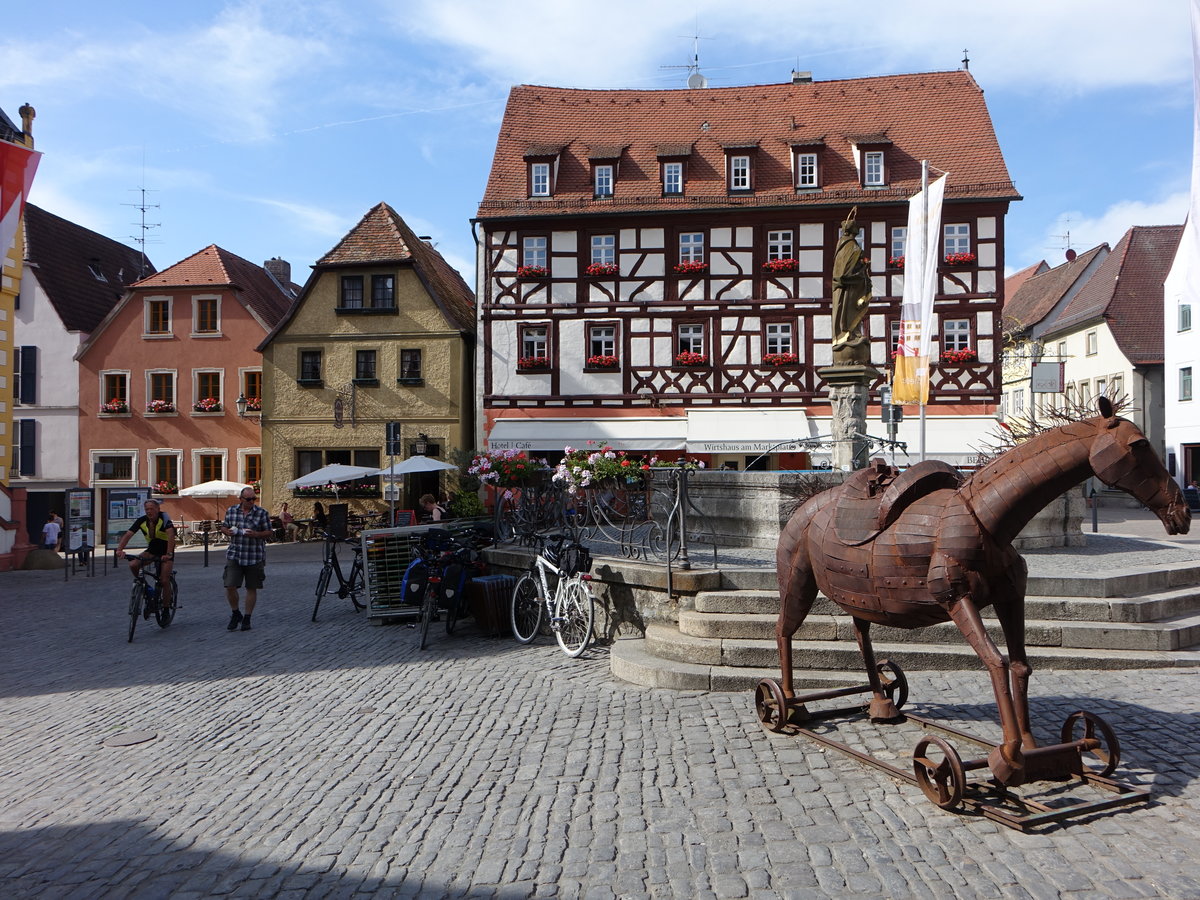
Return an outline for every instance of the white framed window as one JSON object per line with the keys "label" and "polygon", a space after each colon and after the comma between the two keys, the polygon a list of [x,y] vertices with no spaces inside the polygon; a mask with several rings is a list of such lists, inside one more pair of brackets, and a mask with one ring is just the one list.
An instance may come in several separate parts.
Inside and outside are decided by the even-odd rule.
{"label": "white framed window", "polygon": [[153,296],[144,298],[144,315],[143,338],[163,338],[173,336],[172,309],[172,298],[165,296]]}
{"label": "white framed window", "polygon": [[1191,330],[1192,325],[1191,308],[1191,304],[1181,304],[1178,309],[1178,332],[1185,332]]}
{"label": "white framed window", "polygon": [[907,226],[895,226],[890,229],[889,252],[889,258],[895,260],[901,259],[906,255],[907,233]]}
{"label": "white framed window", "polygon": [[796,188],[814,188],[819,186],[818,175],[818,162],[816,153],[797,153],[796,158]]}
{"label": "white framed window", "polygon": [[1193,399],[1193,389],[1192,366],[1181,367],[1179,371],[1179,399],[1182,403]]}
{"label": "white framed window", "polygon": [[[131,371],[127,370],[101,370],[99,374],[100,406],[100,413],[128,412],[130,403],[129,388]],[[120,408],[123,403],[124,411]]]}
{"label": "white framed window", "polygon": [[226,480],[228,450],[223,448],[201,448],[192,450],[192,484],[200,484],[212,480]]}
{"label": "white framed window", "polygon": [[243,483],[250,484],[262,480],[262,448],[254,447],[252,448],[241,448],[237,450],[238,478]]}
{"label": "white framed window", "polygon": [[591,264],[611,265],[615,263],[615,247],[616,235],[593,235],[591,239]]}
{"label": "white framed window", "polygon": [[1013,392],[1014,406],[1014,414],[1020,414],[1024,413],[1025,405],[1025,395],[1024,390],[1019,389]]}
{"label": "white framed window", "polygon": [[683,191],[683,162],[668,162],[663,164],[662,169],[663,194],[681,194]]}
{"label": "white framed window", "polygon": [[163,408],[159,411],[169,412],[176,410],[177,398],[176,394],[177,378],[177,371],[164,369],[149,369],[145,371],[147,407],[149,412],[152,404],[169,404],[170,409]]}
{"label": "white framed window", "polygon": [[612,325],[591,325],[588,331],[588,356],[616,356],[616,327]]}
{"label": "white framed window", "polygon": [[1111,377],[1110,389],[1112,398],[1118,398],[1123,396],[1123,375],[1115,375]]}
{"label": "white framed window", "polygon": [[211,295],[196,295],[192,297],[192,327],[191,336],[199,338],[221,337],[221,298],[219,294]]}
{"label": "white framed window", "polygon": [[1097,378],[1095,390],[1096,392],[1096,396],[1109,396],[1107,391],[1108,385],[1107,379],[1103,378]]}
{"label": "white framed window", "polygon": [[943,235],[944,255],[948,257],[954,254],[971,252],[970,225],[963,223],[956,223],[943,225]]}
{"label": "white framed window", "polygon": [[116,449],[94,449],[89,452],[92,485],[101,484],[108,486],[136,486],[139,482],[138,460],[139,455],[137,450]]}
{"label": "white framed window", "polygon": [[1009,406],[1009,392],[1003,392],[1000,400],[999,411],[1002,419],[1008,414]]}
{"label": "white framed window", "polygon": [[767,234],[767,260],[794,259],[794,251],[793,230],[769,230]]}
{"label": "white framed window", "polygon": [[521,327],[521,356],[525,358],[534,357],[548,357],[548,331],[546,325],[526,325]]}
{"label": "white framed window", "polygon": [[1058,361],[1065,361],[1067,357],[1067,344],[1065,341],[1057,343],[1057,348]]}
{"label": "white framed window", "polygon": [[705,343],[704,324],[682,324],[677,327],[677,353],[690,353],[705,354]]}
{"label": "white framed window", "polygon": [[943,321],[942,336],[942,351],[948,351],[964,350],[971,348],[971,336],[970,319],[947,319]]}
{"label": "white framed window", "polygon": [[1078,388],[1078,395],[1079,403],[1085,406],[1089,406],[1092,400],[1091,385],[1090,381],[1084,380],[1079,383]]}
{"label": "white framed window", "polygon": [[218,412],[223,410],[223,381],[224,371],[220,369],[194,369],[192,373],[193,412]]}
{"label": "white framed window", "polygon": [[782,322],[766,323],[765,330],[765,346],[767,354],[782,354],[794,352],[794,329],[791,323]]}
{"label": "white framed window", "polygon": [[885,185],[884,156],[883,151],[868,151],[864,153],[863,166],[863,183],[867,186],[881,186]]}
{"label": "white framed window", "polygon": [[603,197],[612,196],[613,192],[614,172],[614,166],[607,164],[603,165],[596,165],[594,169],[594,195],[597,197]]}
{"label": "white framed window", "polygon": [[681,233],[679,237],[679,262],[705,262],[705,236],[703,232],[695,232],[693,233]]}
{"label": "white framed window", "polygon": [[740,191],[749,191],[751,186],[750,175],[750,156],[738,155],[730,157],[729,190]]}
{"label": "white framed window", "polygon": [[239,368],[239,395],[250,400],[259,400],[261,409],[262,387],[262,368],[254,368]]}
{"label": "white framed window", "polygon": [[546,267],[547,263],[547,255],[548,239],[544,236],[530,236],[523,239],[522,265]]}
{"label": "white framed window", "polygon": [[161,494],[172,494],[185,485],[181,481],[183,451],[178,449],[160,448],[147,451],[148,473],[149,482],[153,492]]}
{"label": "white framed window", "polygon": [[1096,331],[1091,331],[1086,333],[1085,338],[1085,351],[1087,356],[1097,355],[1098,351],[1098,339]]}
{"label": "white framed window", "polygon": [[550,164],[543,162],[541,163],[532,163],[530,167],[530,190],[531,196],[549,196],[551,192],[550,189]]}

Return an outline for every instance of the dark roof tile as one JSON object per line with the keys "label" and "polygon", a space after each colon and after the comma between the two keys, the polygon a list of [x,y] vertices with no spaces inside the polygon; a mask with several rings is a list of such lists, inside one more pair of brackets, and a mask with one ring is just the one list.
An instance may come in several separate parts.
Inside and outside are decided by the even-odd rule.
{"label": "dark roof tile", "polygon": [[[1041,272],[1026,274],[1031,270],[1023,270],[1005,281],[1006,298],[1003,315],[1026,328],[1030,328],[1040,323],[1070,291],[1085,274],[1098,255],[1109,252],[1108,244],[1102,244],[1056,267]],[[1046,266],[1043,260],[1037,266]]]}

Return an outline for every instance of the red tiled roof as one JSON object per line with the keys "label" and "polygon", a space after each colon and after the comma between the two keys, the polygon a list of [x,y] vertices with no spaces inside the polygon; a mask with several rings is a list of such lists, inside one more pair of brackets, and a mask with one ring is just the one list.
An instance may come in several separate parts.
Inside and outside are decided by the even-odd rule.
{"label": "red tiled roof", "polygon": [[1052,324],[1047,336],[1064,332],[1101,318],[1106,320],[1122,353],[1136,366],[1163,362],[1163,284],[1171,266],[1183,228],[1182,224],[1169,226],[1135,226],[1128,231],[1084,286]]}
{"label": "red tiled roof", "polygon": [[156,274],[137,282],[133,287],[144,288],[170,288],[204,286],[235,288],[242,300],[264,325],[268,331],[277,324],[290,306],[292,298],[265,269],[212,243],[207,247]]}
{"label": "red tiled roof", "polygon": [[475,332],[475,294],[455,269],[447,263],[437,250],[419,238],[387,203],[381,202],[367,212],[336,246],[317,262],[306,286],[258,349],[263,350],[295,314],[307,296],[308,287],[313,284],[321,269],[400,262],[411,263],[431,297],[452,325],[462,331]]}
{"label": "red tiled roof", "polygon": [[[90,333],[118,303],[129,284],[136,280],[142,272],[143,258],[141,252],[48,212],[32,204],[26,204],[24,215],[26,240],[25,257],[67,330]],[[146,271],[154,272],[154,266],[145,260]],[[100,280],[92,271],[93,266],[105,280]]]}
{"label": "red tiled roof", "polygon": [[1011,275],[1005,279],[1005,300],[1006,308],[1022,285],[1031,277],[1048,271],[1049,267],[1045,260],[1041,260]]}
{"label": "red tiled roof", "polygon": [[[921,159],[950,174],[946,199],[1019,199],[1005,165],[981,91],[968,72],[955,71],[807,83],[682,90],[583,90],[523,85],[510,92],[479,217],[566,215],[588,212],[701,209],[724,206],[794,206],[901,201],[919,190]],[[881,190],[862,190],[851,140],[866,133],[891,144],[888,187]],[[526,156],[529,146],[564,145],[552,198],[527,198]],[[753,197],[729,197],[725,182],[725,147],[759,141]],[[625,143],[612,198],[593,200],[588,148]],[[796,193],[792,180],[791,146],[823,140],[822,190]],[[658,159],[665,147],[675,152],[691,146],[684,198],[661,198]]]}
{"label": "red tiled roof", "polygon": [[[1109,253],[1108,244],[1102,244],[1052,269],[1034,273],[1027,269],[1005,280],[1006,299],[1003,314],[1024,328],[1029,328],[1038,324],[1053,311],[1056,306],[1087,271],[1098,255]],[[1046,267],[1044,260],[1037,266]],[[1014,290],[1013,283],[1021,280]]]}

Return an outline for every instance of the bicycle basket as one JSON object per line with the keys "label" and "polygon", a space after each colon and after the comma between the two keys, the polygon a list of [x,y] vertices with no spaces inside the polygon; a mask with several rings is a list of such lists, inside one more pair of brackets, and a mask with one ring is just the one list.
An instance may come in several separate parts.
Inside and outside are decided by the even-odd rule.
{"label": "bicycle basket", "polygon": [[593,561],[590,553],[586,547],[578,543],[572,543],[562,550],[562,568],[565,574],[570,575],[580,573],[587,573],[591,570]]}

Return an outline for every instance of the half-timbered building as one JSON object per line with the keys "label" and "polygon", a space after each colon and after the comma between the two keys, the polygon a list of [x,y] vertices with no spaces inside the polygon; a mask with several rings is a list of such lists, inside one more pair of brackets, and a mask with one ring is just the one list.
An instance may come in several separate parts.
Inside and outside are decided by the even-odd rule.
{"label": "half-timbered building", "polygon": [[930,454],[969,464],[970,446],[995,417],[1003,283],[1004,219],[1010,201],[1020,199],[1009,177],[979,85],[966,70],[821,82],[797,74],[785,84],[675,90],[580,90],[524,85],[512,89],[500,130],[491,173],[476,219],[480,324],[481,429],[490,447],[552,453],[594,438],[628,449],[689,452],[715,463],[793,468],[810,463],[789,440],[829,434],[830,407],[819,369],[831,364],[831,265],[841,223],[855,207],[876,296],[865,322],[874,366],[886,372],[897,335],[909,197],[919,189],[922,160],[948,175],[935,325],[941,350],[969,350],[934,367],[928,431]]}

